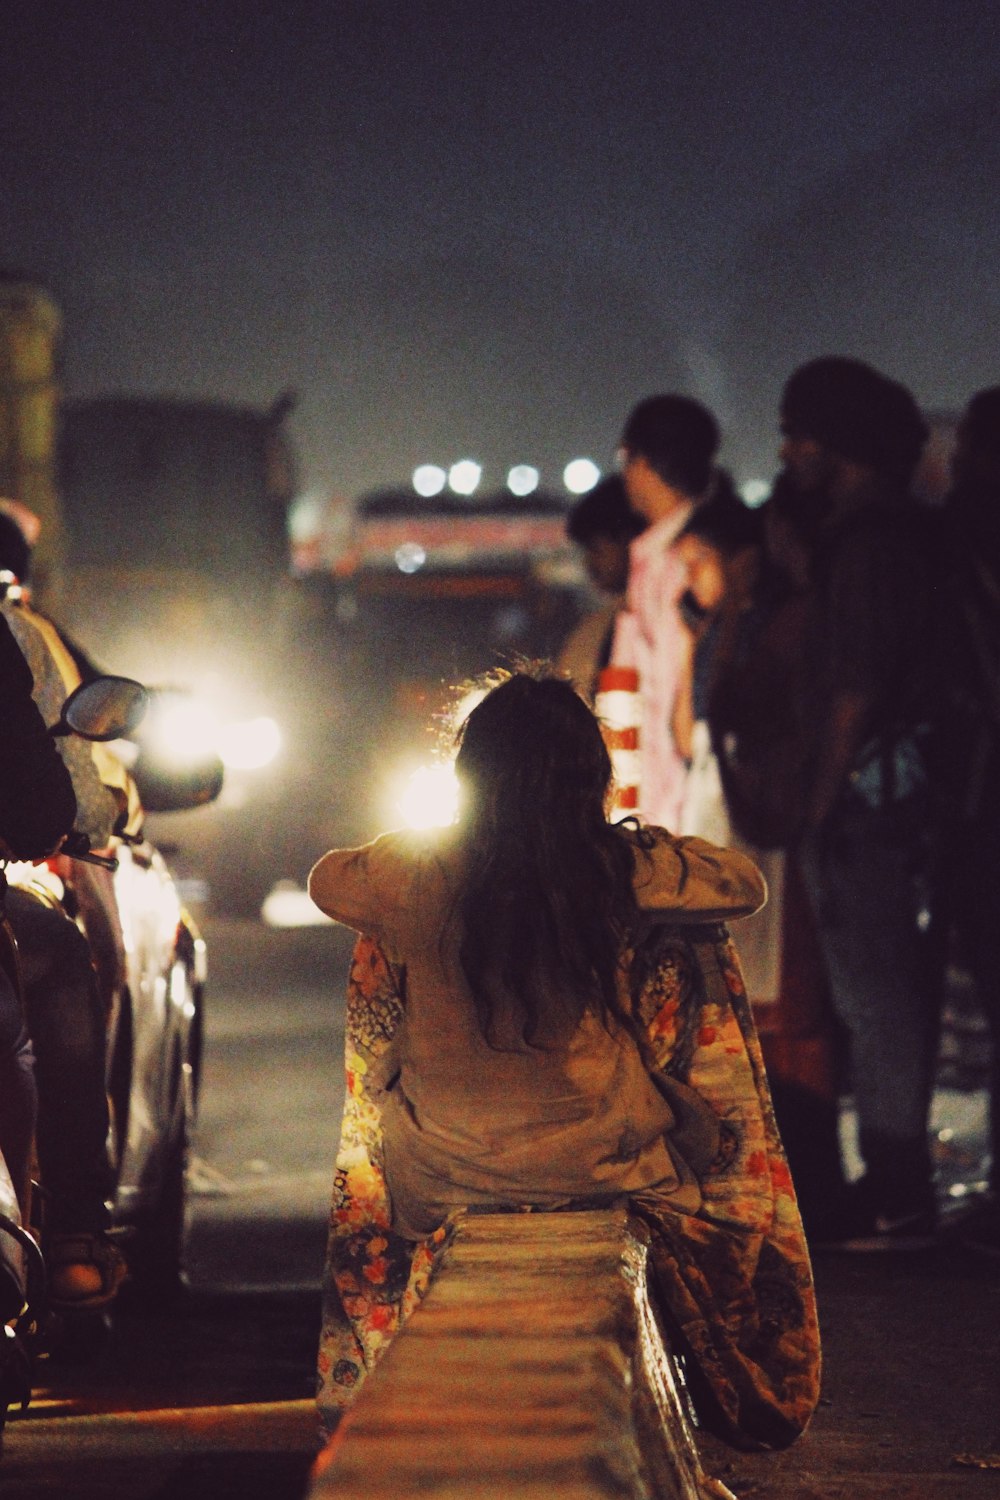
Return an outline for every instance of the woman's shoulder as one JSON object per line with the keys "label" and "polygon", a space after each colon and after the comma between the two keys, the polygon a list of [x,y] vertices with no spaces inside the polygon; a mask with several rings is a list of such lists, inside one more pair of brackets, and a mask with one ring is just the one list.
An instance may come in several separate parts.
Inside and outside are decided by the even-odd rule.
{"label": "woman's shoulder", "polygon": [[454,839],[447,836],[451,830],[420,830],[404,829],[386,833],[361,846],[332,849],[322,856],[314,868],[311,878],[364,878],[368,884],[385,885],[391,890],[410,884],[412,878],[422,871],[437,867],[444,868],[450,863],[454,852]]}
{"label": "woman's shoulder", "polygon": [[642,823],[633,818],[614,824],[615,831],[631,848],[635,856],[644,855],[650,859],[654,859],[663,851],[672,850],[683,841],[679,836],[674,835],[662,826]]}
{"label": "woman's shoulder", "polygon": [[377,838],[370,847],[387,863],[395,862],[401,865],[416,867],[427,865],[446,863],[455,857],[458,842],[455,827],[420,829],[405,828],[386,833]]}

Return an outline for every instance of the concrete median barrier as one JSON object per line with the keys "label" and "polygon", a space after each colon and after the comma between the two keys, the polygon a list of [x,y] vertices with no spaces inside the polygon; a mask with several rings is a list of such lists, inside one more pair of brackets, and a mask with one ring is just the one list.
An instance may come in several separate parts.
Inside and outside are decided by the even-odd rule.
{"label": "concrete median barrier", "polygon": [[427,1295],[363,1388],[317,1466],[308,1500],[404,1500],[410,1496],[450,1500],[606,1500],[725,1500],[730,1491],[702,1472],[674,1367],[646,1291],[644,1230],[621,1208],[552,1214],[471,1216],[462,1222]]}

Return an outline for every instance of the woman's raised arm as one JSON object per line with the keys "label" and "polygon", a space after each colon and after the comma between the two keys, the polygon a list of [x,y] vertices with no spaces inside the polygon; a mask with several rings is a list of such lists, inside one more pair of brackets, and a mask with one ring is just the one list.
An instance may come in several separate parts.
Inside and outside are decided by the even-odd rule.
{"label": "woman's raised arm", "polygon": [[738,851],[717,846],[695,837],[676,837],[661,829],[650,829],[655,841],[650,849],[636,846],[634,883],[637,901],[642,911],[685,923],[727,921],[750,915],[761,908],[767,899],[767,887],[763,876],[751,859]]}

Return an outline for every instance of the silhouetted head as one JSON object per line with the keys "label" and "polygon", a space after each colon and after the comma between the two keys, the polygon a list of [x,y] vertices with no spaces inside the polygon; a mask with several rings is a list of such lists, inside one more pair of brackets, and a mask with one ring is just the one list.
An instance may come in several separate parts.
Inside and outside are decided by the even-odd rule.
{"label": "silhouetted head", "polygon": [[606,477],[571,507],[567,519],[567,535],[583,549],[588,574],[595,586],[610,594],[623,593],[627,585],[629,560],[628,549],[632,540],[645,529],[646,520],[630,507],[621,475],[614,474]]}
{"label": "silhouetted head", "polygon": [[685,537],[693,537],[713,547],[724,556],[731,556],[745,548],[760,545],[763,534],[761,511],[748,506],[728,485],[694,510],[678,536],[678,542]]}
{"label": "silhouetted head", "polygon": [[691,498],[699,497],[707,488],[721,439],[717,422],[711,412],[697,400],[680,394],[664,394],[646,398],[633,409],[625,424],[620,443],[627,466],[629,460],[643,459],[663,482]]}
{"label": "silhouetted head", "polygon": [[1000,484],[1000,385],[978,392],[970,401],[958,426],[952,468],[955,481],[962,483],[978,483],[993,486]]}
{"label": "silhouetted head", "polygon": [[630,507],[621,475],[613,474],[605,477],[571,506],[567,516],[567,536],[584,547],[595,537],[622,538],[631,540],[645,528],[645,520]]}
{"label": "silhouetted head", "polygon": [[819,489],[829,482],[831,466],[839,459],[871,470],[879,480],[894,488],[908,487],[928,435],[928,428],[910,392],[859,359],[831,356],[815,359],[796,370],[784,388],[781,405],[782,458],[793,480],[804,490]]}
{"label": "silhouetted head", "polygon": [[951,466],[954,486],[948,497],[948,510],[960,523],[972,548],[981,552],[983,558],[994,565],[1000,557],[1000,386],[982,390],[971,399],[959,423]]}
{"label": "silhouetted head", "polygon": [[628,1024],[619,996],[624,947],[636,915],[630,844],[605,816],[612,771],[597,719],[568,682],[529,667],[496,680],[462,726],[456,766],[463,797],[458,829],[463,858],[454,911],[460,927],[459,955],[485,1038],[495,1045],[521,1041],[546,1043],[578,1024],[586,1013]]}
{"label": "silhouetted head", "polygon": [[606,803],[612,766],[595,716],[568,681],[545,673],[544,667],[515,671],[491,687],[460,728],[456,772],[463,787],[464,819],[470,827],[521,826],[543,837],[547,829],[591,828],[604,824]]}
{"label": "silhouetted head", "polygon": [[685,569],[687,586],[703,610],[714,611],[733,587],[742,559],[751,554],[760,554],[763,542],[763,525],[761,513],[747,506],[728,484],[710,499],[695,508],[676,540],[675,547]]}

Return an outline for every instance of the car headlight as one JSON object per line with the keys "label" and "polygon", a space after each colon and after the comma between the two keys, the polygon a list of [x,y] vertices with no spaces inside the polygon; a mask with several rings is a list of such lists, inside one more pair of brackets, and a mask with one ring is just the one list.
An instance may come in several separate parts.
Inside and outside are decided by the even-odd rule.
{"label": "car headlight", "polygon": [[156,696],[141,737],[144,750],[158,765],[182,770],[218,756],[227,770],[253,771],[263,769],[276,758],[282,747],[281,731],[273,718],[262,716],[238,721],[226,719],[215,706],[201,697],[181,692],[160,691]]}
{"label": "car headlight", "polygon": [[226,768],[230,770],[259,770],[270,764],[280,752],[282,741],[281,732],[276,722],[271,717],[261,716],[253,719],[225,726],[220,730],[217,740],[217,749]]}
{"label": "car headlight", "polygon": [[452,765],[444,761],[418,767],[400,775],[396,782],[390,799],[396,813],[402,816],[406,826],[415,829],[429,829],[449,826],[457,820],[459,806],[459,785]]}
{"label": "car headlight", "polygon": [[158,762],[180,768],[207,759],[216,753],[222,723],[216,710],[199,699],[182,694],[162,694],[157,696],[142,737],[148,750]]}

